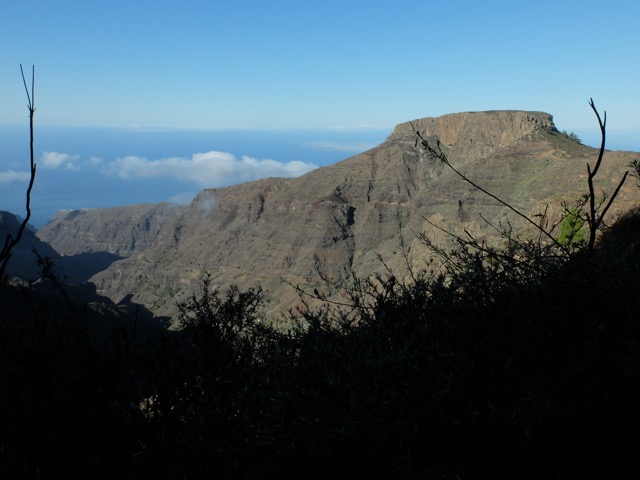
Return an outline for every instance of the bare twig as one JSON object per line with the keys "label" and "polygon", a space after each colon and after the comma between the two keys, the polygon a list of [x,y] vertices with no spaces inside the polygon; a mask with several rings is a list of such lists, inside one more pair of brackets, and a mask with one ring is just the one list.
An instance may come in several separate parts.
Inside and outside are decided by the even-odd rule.
{"label": "bare twig", "polygon": [[[585,203],[589,204],[588,211],[584,214],[590,230],[587,246],[587,251],[591,253],[595,245],[597,232],[603,225],[604,218],[624,184],[629,173],[627,170],[606,204],[604,200],[597,202],[594,184],[594,179],[602,164],[605,150],[606,138],[606,111],[601,117],[592,99],[590,99],[589,104],[596,116],[601,133],[601,143],[597,160],[593,169],[587,163],[588,179],[588,192],[585,196]],[[483,188],[453,166],[440,146],[440,142],[436,141],[436,148],[432,147],[428,140],[422,135],[418,128],[412,124],[416,137],[416,146],[419,141],[430,155],[440,160],[463,180],[509,209],[534,227],[539,232],[540,237],[545,236],[556,246],[566,253],[570,253],[570,248],[558,242],[552,233],[556,225],[549,229],[545,228],[543,223],[537,223],[529,217],[505,201]],[[639,161],[635,166],[632,162],[632,167],[640,172]]]}
{"label": "bare twig", "polygon": [[29,113],[30,127],[30,179],[26,194],[26,215],[21,224],[15,237],[8,231],[2,250],[0,252],[0,283],[4,277],[8,262],[12,255],[12,251],[20,241],[31,216],[31,195],[36,175],[36,165],[34,159],[34,123],[35,101],[35,70],[32,65],[32,75],[31,88],[29,89],[24,73],[22,65],[20,65],[21,74],[27,97],[27,105]]}
{"label": "bare twig", "polygon": [[605,151],[606,135],[606,113],[605,111],[602,119],[594,103],[591,97],[589,103],[596,116],[598,121],[601,133],[601,144],[597,160],[595,166],[592,171],[590,164],[587,164],[589,194],[588,192],[589,206],[589,211],[586,217],[590,229],[587,250],[592,253],[595,244],[597,231],[602,225],[604,217],[624,184],[629,173],[630,172],[626,171],[610,199],[600,214],[598,211],[598,206],[596,206],[596,198],[594,185],[593,181],[601,165]]}
{"label": "bare twig", "polygon": [[436,146],[437,150],[430,145],[428,140],[424,138],[418,129],[412,124],[412,127],[418,138],[418,139],[430,155],[440,160],[462,179],[491,198],[495,200],[512,211],[532,225],[542,234],[548,238],[559,247],[563,248],[552,235],[533,220],[508,203],[482,187],[470,179],[464,174],[455,168],[450,162],[445,154],[440,147],[440,143],[438,140]]}

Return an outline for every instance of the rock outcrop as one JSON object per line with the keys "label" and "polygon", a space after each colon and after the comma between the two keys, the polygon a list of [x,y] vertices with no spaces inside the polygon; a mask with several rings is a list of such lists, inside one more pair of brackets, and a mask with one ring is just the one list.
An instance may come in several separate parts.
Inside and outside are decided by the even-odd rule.
{"label": "rock outcrop", "polygon": [[127,257],[136,251],[142,250],[160,241],[172,231],[170,226],[181,211],[181,206],[162,203],[160,204],[132,205],[120,207],[59,211],[49,223],[39,230],[38,235],[55,245],[56,250],[62,255],[85,253],[103,252],[123,257]]}
{"label": "rock outcrop", "polygon": [[408,137],[413,136],[416,130],[423,134],[437,138],[445,145],[455,148],[450,157],[452,161],[466,156],[476,159],[489,155],[503,147],[513,143],[522,138],[542,130],[552,132],[556,131],[552,116],[543,112],[513,111],[482,111],[443,115],[439,117],[418,119],[412,122],[407,122],[397,125],[388,139]]}
{"label": "rock outcrop", "polygon": [[[64,255],[92,252],[105,252],[122,257],[91,277],[100,291],[116,301],[129,294],[159,314],[174,314],[176,302],[198,290],[205,275],[210,275],[213,285],[263,286],[272,300],[272,310],[284,311],[300,302],[292,283],[339,297],[341,287],[353,275],[366,276],[389,267],[399,274],[406,273],[404,249],[416,268],[427,264],[428,254],[416,236],[422,232],[444,245],[450,240],[439,227],[463,234],[467,231],[496,244],[501,241],[493,227],[506,221],[519,222],[506,208],[465,182],[437,160],[426,156],[416,144],[414,126],[427,138],[440,142],[451,162],[464,171],[467,176],[522,211],[532,215],[546,210],[549,223],[559,220],[563,202],[574,203],[586,189],[586,162],[594,162],[598,152],[558,133],[549,114],[539,112],[497,111],[454,114],[399,124],[384,143],[364,153],[293,179],[271,178],[235,186],[201,191],[189,206],[183,208],[167,205],[122,207],[62,213],[37,234]],[[596,186],[610,193],[635,154],[627,152],[607,152]],[[640,200],[640,190],[631,184],[623,188],[613,210],[626,211]]]}

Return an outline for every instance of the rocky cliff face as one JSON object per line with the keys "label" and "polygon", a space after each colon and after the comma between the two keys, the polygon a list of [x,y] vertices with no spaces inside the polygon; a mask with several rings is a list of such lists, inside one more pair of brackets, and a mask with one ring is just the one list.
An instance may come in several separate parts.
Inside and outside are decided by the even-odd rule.
{"label": "rocky cliff face", "polygon": [[170,226],[181,211],[181,206],[169,204],[150,204],[146,205],[134,205],[101,209],[89,209],[65,211],[58,212],[50,222],[38,232],[39,237],[44,238],[50,243],[55,245],[56,250],[62,255],[85,253],[103,252],[124,257],[155,244],[171,234],[172,230]]}
{"label": "rocky cliff face", "polygon": [[[175,303],[198,289],[204,276],[210,275],[214,285],[263,286],[273,300],[271,309],[281,311],[298,303],[297,293],[284,280],[340,296],[340,286],[354,274],[364,276],[384,269],[379,257],[399,274],[406,273],[401,243],[409,247],[411,260],[418,267],[426,264],[427,254],[416,237],[421,231],[443,245],[450,239],[433,224],[455,232],[471,232],[495,243],[501,240],[481,217],[496,225],[507,220],[519,223],[504,207],[463,181],[438,161],[427,157],[416,146],[414,126],[426,137],[442,142],[451,162],[464,171],[467,176],[522,211],[534,214],[546,209],[551,222],[559,218],[562,202],[574,203],[586,189],[586,162],[595,162],[596,150],[573,142],[556,131],[550,115],[541,112],[499,111],[445,115],[398,125],[383,144],[364,153],[293,179],[267,179],[224,188],[202,190],[188,207],[181,208],[168,205],[136,206],[62,213],[37,234],[65,256],[82,252],[105,252],[122,257],[91,277],[100,291],[117,301],[127,294],[161,314],[175,312]],[[635,154],[609,151],[599,174],[599,187],[610,192]],[[623,212],[640,200],[640,190],[631,184],[624,188],[614,208]]]}
{"label": "rocky cliff face", "polygon": [[556,130],[552,116],[542,112],[512,111],[487,111],[483,112],[472,112],[444,115],[440,117],[419,119],[415,121],[399,124],[388,139],[408,137],[413,135],[416,130],[425,135],[435,137],[447,146],[456,148],[450,153],[450,159],[454,161],[459,158],[470,157],[476,159],[489,155],[501,148],[511,144],[526,136],[531,135],[541,130],[552,132]]}

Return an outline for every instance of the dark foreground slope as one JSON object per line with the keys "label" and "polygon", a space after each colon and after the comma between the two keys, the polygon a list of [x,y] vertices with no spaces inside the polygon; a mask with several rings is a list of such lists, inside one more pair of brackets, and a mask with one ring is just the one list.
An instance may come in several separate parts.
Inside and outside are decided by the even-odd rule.
{"label": "dark foreground slope", "polygon": [[551,246],[516,241],[508,250],[477,256],[463,245],[451,255],[446,278],[419,277],[409,284],[389,275],[371,283],[364,280],[348,290],[347,307],[304,312],[288,332],[277,331],[259,320],[259,291],[235,291],[220,295],[206,291],[181,307],[183,330],[139,339],[131,329],[117,329],[98,341],[83,329],[80,316],[63,317],[65,310],[34,310],[40,298],[0,305],[0,473],[3,478],[190,478],[545,478],[636,478],[638,471],[640,412],[640,214],[636,211],[607,232],[593,254],[578,249],[570,256]]}
{"label": "dark foreground slope", "polygon": [[[10,278],[14,277],[18,277],[24,280],[33,279],[38,277],[40,270],[37,264],[36,258],[32,250],[34,248],[43,255],[58,261],[61,257],[51,246],[38,238],[33,230],[26,228],[23,234],[23,240],[13,250],[10,261],[7,265],[6,275]],[[0,239],[3,243],[9,234],[15,238],[22,222],[14,214],[4,211],[0,211]]]}
{"label": "dark foreground slope", "polygon": [[[493,243],[499,242],[497,234],[479,215],[494,224],[513,219],[503,206],[463,182],[439,162],[424,155],[416,146],[414,130],[409,123],[398,125],[387,141],[372,150],[294,179],[267,179],[226,188],[202,190],[187,208],[166,205],[125,207],[61,213],[37,234],[64,255],[104,251],[126,257],[91,277],[100,291],[117,301],[128,294],[158,313],[175,314],[175,303],[197,290],[208,272],[214,285],[262,286],[273,300],[269,309],[285,310],[299,303],[298,295],[286,281],[318,289],[337,298],[352,274],[365,276],[384,269],[378,255],[399,274],[406,272],[400,247],[402,240],[410,249],[414,266],[422,266],[428,255],[416,237],[421,231],[443,245],[450,240],[432,224],[457,232],[468,231]],[[423,134],[442,142],[452,163],[480,184],[529,215],[546,210],[550,223],[560,218],[562,202],[574,203],[585,190],[586,162],[595,160],[597,152],[556,132],[551,116],[542,112],[494,111],[446,115],[414,122]],[[607,152],[596,188],[611,189],[635,154],[628,152]],[[638,190],[625,186],[614,207],[619,213],[631,207],[640,197]],[[319,279],[319,274],[334,283],[333,287]]]}
{"label": "dark foreground slope", "polygon": [[[302,309],[284,331],[261,319],[261,290],[213,291],[210,285],[179,307],[180,331],[139,331],[139,314],[131,310],[129,320],[94,329],[84,306],[30,287],[5,287],[0,298],[0,469],[3,478],[554,478],[635,478],[638,472],[640,379],[640,214],[636,206],[601,237],[594,250],[542,242],[518,227],[501,247],[474,249],[468,236],[458,240],[449,252],[424,239],[413,243],[444,261],[443,275],[415,275],[410,280],[388,273],[372,280],[368,274],[343,285],[341,306],[326,302],[317,309]],[[371,189],[357,202],[336,188],[315,207],[296,203],[307,185],[298,181],[270,180],[216,191],[215,202],[203,192],[171,225],[162,252],[172,245],[175,260],[195,238],[218,242],[206,225],[217,225],[223,232],[236,232],[239,245],[247,225],[269,232],[266,242],[285,234],[260,222],[269,211],[295,222],[307,219],[305,236],[298,230],[297,245],[313,240],[315,227],[327,242],[314,250],[315,255],[343,252],[336,245],[356,245],[366,226],[359,226],[358,210],[375,201],[380,210],[385,203]],[[484,157],[472,161],[534,170],[544,164],[557,175],[527,181],[562,196],[560,185],[578,185],[582,179],[559,179],[563,164],[584,165],[566,152],[583,152],[582,162],[594,152],[561,136],[548,125],[545,114],[490,113],[492,120],[522,118],[513,140],[508,134],[477,136],[469,116],[423,121],[420,129],[442,128],[440,137],[452,160],[469,170],[465,136],[448,137],[448,121],[458,120],[474,139],[483,138]],[[488,216],[501,211],[470,189],[462,201],[449,202],[454,183],[435,162],[408,154],[405,169],[389,169],[377,184],[421,170],[440,212],[450,208],[461,226],[472,207]],[[376,156],[375,150],[331,168],[347,176],[373,159],[390,163],[396,157]],[[602,172],[605,184],[615,183],[629,155],[618,153]],[[499,179],[500,170],[490,169],[482,178],[506,194],[522,191]],[[412,193],[388,203],[408,223],[400,205],[420,199],[418,183]],[[410,145],[400,126],[386,147]],[[632,201],[638,190],[633,184],[619,200],[618,208]],[[328,217],[347,235],[317,227]],[[155,245],[108,267],[147,257]],[[315,261],[328,276],[339,263]],[[499,163],[494,149],[509,148],[506,164]],[[321,190],[326,178],[316,172],[315,187]],[[249,212],[227,208],[249,202]],[[384,189],[385,195],[402,195],[403,189]],[[256,209],[249,193],[272,192],[256,199]],[[520,151],[541,156],[528,163]],[[189,223],[197,207],[203,221]],[[279,210],[274,200],[294,202]],[[492,237],[471,229],[489,243]],[[255,247],[263,238],[254,231]],[[550,151],[561,160],[547,159]]]}

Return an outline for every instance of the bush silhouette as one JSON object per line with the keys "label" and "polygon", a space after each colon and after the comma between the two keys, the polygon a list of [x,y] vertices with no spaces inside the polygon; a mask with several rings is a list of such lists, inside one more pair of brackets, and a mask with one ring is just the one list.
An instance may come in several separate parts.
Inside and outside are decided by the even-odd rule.
{"label": "bush silhouette", "polygon": [[[636,466],[640,369],[640,244],[640,212],[629,212],[595,241],[565,243],[551,233],[531,239],[505,229],[502,247],[490,247],[472,238],[456,238],[453,250],[445,250],[421,237],[443,268],[437,272],[413,272],[406,282],[392,272],[370,278],[354,278],[343,302],[291,312],[291,326],[286,329],[269,324],[261,315],[262,290],[216,289],[205,279],[202,290],[180,306],[180,330],[137,339],[132,329],[117,329],[98,342],[80,306],[71,314],[63,299],[39,294],[37,290],[15,287],[2,299],[0,325],[0,470],[5,478],[328,478],[607,478],[627,476]],[[584,216],[588,228],[601,228],[608,205],[591,207],[587,197]]]}

